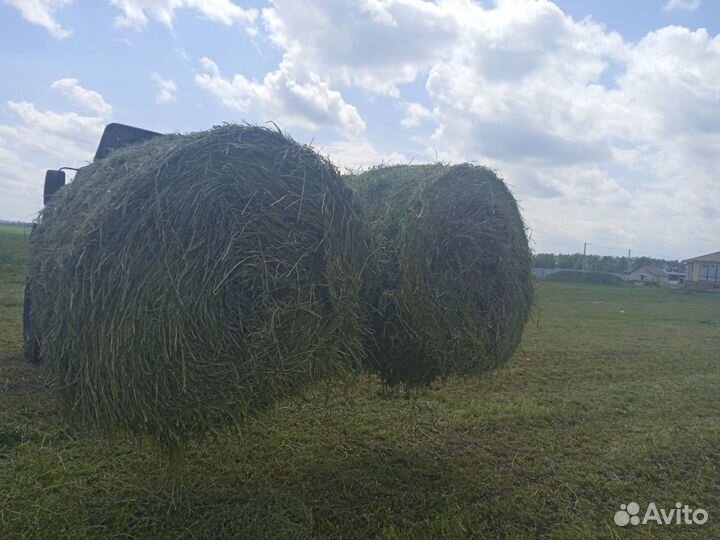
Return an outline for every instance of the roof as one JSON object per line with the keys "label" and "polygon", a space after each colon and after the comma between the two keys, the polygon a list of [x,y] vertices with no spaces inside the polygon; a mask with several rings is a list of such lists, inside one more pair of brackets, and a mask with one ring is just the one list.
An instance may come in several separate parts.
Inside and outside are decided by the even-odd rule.
{"label": "roof", "polygon": [[720,263],[720,251],[688,259],[683,262],[705,262]]}
{"label": "roof", "polygon": [[637,269],[632,273],[644,273],[652,275],[658,277],[666,277],[667,273],[662,269],[658,267],[649,266],[645,266]]}

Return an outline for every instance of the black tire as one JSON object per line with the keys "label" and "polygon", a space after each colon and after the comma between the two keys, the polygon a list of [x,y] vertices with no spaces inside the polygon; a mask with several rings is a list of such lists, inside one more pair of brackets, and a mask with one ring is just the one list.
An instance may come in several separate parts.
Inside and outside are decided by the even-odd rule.
{"label": "black tire", "polygon": [[32,307],[30,295],[30,288],[28,283],[26,283],[24,294],[23,325],[24,354],[27,360],[33,363],[41,363],[40,348],[40,344],[35,332],[32,317]]}

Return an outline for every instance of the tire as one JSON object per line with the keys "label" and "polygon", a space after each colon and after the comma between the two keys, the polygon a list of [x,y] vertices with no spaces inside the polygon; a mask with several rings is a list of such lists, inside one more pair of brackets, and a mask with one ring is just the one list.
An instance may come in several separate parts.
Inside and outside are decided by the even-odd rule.
{"label": "tire", "polygon": [[40,354],[40,344],[35,332],[32,317],[32,308],[29,283],[26,283],[24,294],[23,319],[23,329],[24,351],[25,358],[29,361],[37,364],[42,362]]}

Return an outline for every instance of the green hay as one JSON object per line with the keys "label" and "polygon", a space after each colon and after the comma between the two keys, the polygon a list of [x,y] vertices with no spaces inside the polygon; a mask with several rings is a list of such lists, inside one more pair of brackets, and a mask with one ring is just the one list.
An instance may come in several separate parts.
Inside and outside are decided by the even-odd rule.
{"label": "green hay", "polygon": [[359,290],[362,255],[355,252],[359,225],[351,208],[351,194],[330,162],[274,130],[250,126],[224,125],[205,132],[161,137],[120,151],[81,170],[44,210],[32,238],[30,277],[35,320],[42,345],[42,357],[70,416],[107,431],[122,430],[151,437],[163,444],[171,455],[182,455],[181,446],[190,436],[224,426],[232,426],[283,397],[298,392],[314,381],[355,370],[363,357],[364,322],[360,316]]}
{"label": "green hay", "polygon": [[519,344],[532,301],[531,257],[525,227],[514,198],[503,182],[489,169],[466,164],[457,166],[435,165],[382,167],[344,178],[355,191],[356,205],[368,223],[373,242],[365,295],[370,312],[370,322],[375,337],[370,366],[389,386],[402,385],[409,387],[427,385],[438,377],[479,373],[497,366],[508,360]]}

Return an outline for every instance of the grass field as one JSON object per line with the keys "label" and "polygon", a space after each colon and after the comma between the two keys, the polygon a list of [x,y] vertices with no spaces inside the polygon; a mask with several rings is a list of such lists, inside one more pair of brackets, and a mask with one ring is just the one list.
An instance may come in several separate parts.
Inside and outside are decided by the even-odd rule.
{"label": "grass field", "polygon": [[[190,448],[184,489],[173,497],[166,490],[162,459],[149,448],[120,437],[110,441],[63,423],[37,369],[21,360],[21,315],[27,238],[4,228],[0,232],[0,538],[389,538],[720,538],[720,391],[720,298],[655,290],[552,283],[538,285],[538,305],[520,351],[508,366],[480,380],[452,380],[413,397],[384,393],[374,380],[360,379],[350,387],[319,389],[316,396],[284,403],[237,434],[219,436]],[[671,509],[677,501],[708,510],[706,525],[646,525],[619,527],[612,520],[621,504],[633,501]]]}

